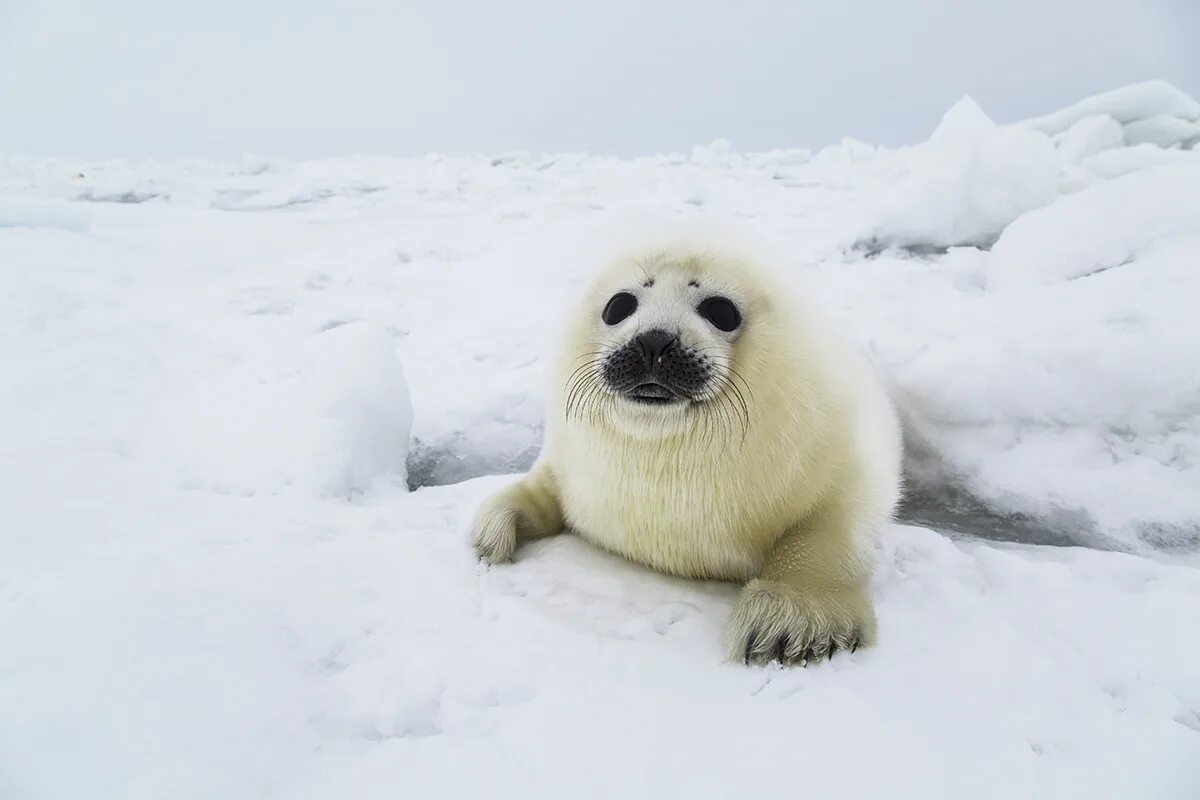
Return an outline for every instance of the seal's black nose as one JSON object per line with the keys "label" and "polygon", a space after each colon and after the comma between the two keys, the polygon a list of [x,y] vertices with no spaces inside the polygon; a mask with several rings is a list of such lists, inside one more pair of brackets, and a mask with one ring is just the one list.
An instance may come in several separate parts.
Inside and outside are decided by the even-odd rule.
{"label": "seal's black nose", "polygon": [[635,343],[642,356],[648,370],[653,370],[660,364],[661,360],[679,341],[677,336],[660,329],[652,329],[638,335],[635,339]]}

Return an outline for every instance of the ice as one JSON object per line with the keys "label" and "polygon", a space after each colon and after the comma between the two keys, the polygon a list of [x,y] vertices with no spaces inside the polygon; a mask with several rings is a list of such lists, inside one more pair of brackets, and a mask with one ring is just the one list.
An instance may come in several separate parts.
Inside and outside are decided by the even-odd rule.
{"label": "ice", "polygon": [[66,231],[84,231],[87,227],[87,217],[80,209],[63,202],[49,201],[41,202],[31,199],[6,197],[0,196],[0,228],[54,228]]}
{"label": "ice", "polygon": [[1080,165],[1091,175],[1103,179],[1108,179],[1156,166],[1175,165],[1186,167],[1200,167],[1200,152],[1193,151],[1167,150],[1148,144],[1141,144],[1136,146],[1116,148],[1099,152],[1083,160]]}
{"label": "ice", "polygon": [[1179,145],[1185,148],[1193,148],[1200,139],[1200,122],[1190,121],[1166,114],[1160,114],[1131,122],[1125,126],[1125,137],[1128,143],[1132,145],[1147,143],[1163,147],[1169,147]]}
{"label": "ice", "polygon": [[1032,129],[1051,135],[1055,143],[1063,170],[1059,180],[1059,191],[1070,193],[1091,185],[1096,177],[1109,178],[1154,163],[1163,163],[1172,157],[1171,151],[1162,148],[1189,149],[1200,140],[1200,103],[1173,86],[1161,81],[1150,81],[1094,96],[1053,114],[1017,123],[1013,127]]}
{"label": "ice", "polygon": [[1128,86],[1099,94],[1085,99],[1069,107],[1044,116],[1028,120],[1024,124],[1048,134],[1062,133],[1083,118],[1100,114],[1106,115],[1121,123],[1130,123],[1155,117],[1167,116],[1184,120],[1200,120],[1200,103],[1177,88],[1163,81],[1154,80]]}
{"label": "ice", "polygon": [[1034,130],[995,125],[971,98],[964,98],[949,110],[927,143],[885,155],[874,200],[875,208],[867,212],[870,221],[868,241],[872,247],[898,246],[916,250],[942,249],[954,246],[990,244],[1008,224],[1025,212],[1050,203],[1057,195],[1058,164],[1050,138]]}
{"label": "ice", "polygon": [[692,148],[691,161],[696,164],[704,166],[740,166],[742,160],[740,155],[732,150],[731,143],[725,139],[718,139],[707,145],[697,145]]}
{"label": "ice", "polygon": [[[1130,140],[1139,120],[1193,113],[1184,95],[1157,83],[1086,102],[1045,126],[995,124],[970,100],[952,108],[929,142],[894,150],[848,139],[818,152],[739,153],[727,142],[632,160],[569,154],[154,161],[0,157],[0,637],[0,798],[418,797],[759,796],[802,790],[839,796],[1195,798],[1200,760],[1200,315],[1200,152]],[[564,535],[523,549],[516,565],[483,569],[468,552],[466,525],[477,503],[536,457],[543,427],[546,368],[558,327],[593,267],[628,233],[630,219],[697,225],[736,218],[779,255],[780,267],[870,354],[905,418],[908,494],[903,521],[883,532],[874,587],[881,643],[806,671],[721,664],[719,642],[737,587],[665,578]]]}
{"label": "ice", "polygon": [[1117,121],[1106,115],[1094,115],[1080,119],[1065,131],[1053,137],[1060,159],[1066,165],[1076,165],[1086,158],[1104,150],[1125,145],[1126,136],[1125,131]]}
{"label": "ice", "polygon": [[[949,110],[927,143],[891,151],[843,145],[821,152],[811,164],[824,170],[823,182],[830,187],[863,191],[862,208],[854,213],[842,234],[852,246],[874,252],[896,247],[914,253],[932,253],[958,246],[990,246],[1008,225],[1025,214],[1048,205],[1060,195],[1079,191],[1112,174],[1115,164],[1134,162],[1109,153],[1134,151],[1145,167],[1170,156],[1162,148],[1191,146],[1200,136],[1200,105],[1175,88],[1160,82],[1152,82],[1096,96],[1050,116],[1008,125],[996,125],[971,98],[963,98]],[[1155,145],[1144,154],[1136,146]]]}
{"label": "ice", "polygon": [[1200,253],[1200,236],[1169,240],[1146,250],[1130,264],[1083,279],[1046,287],[1016,288],[969,301],[953,312],[932,312],[921,327],[960,331],[953,344],[923,351],[916,342],[899,343],[887,356],[906,415],[915,470],[929,469],[917,482],[932,491],[941,483],[961,487],[998,510],[1038,518],[1043,536],[1133,550],[1167,547],[1186,550],[1200,544],[1196,526],[1200,425],[1195,388],[1189,377],[1200,369],[1196,348],[1200,330],[1189,300],[1200,287],[1191,264]]}
{"label": "ice", "polygon": [[1082,277],[1129,262],[1151,245],[1169,237],[1200,232],[1200,165],[1191,168],[1159,167],[1139,171],[1086,189],[1028,214],[1009,226],[994,246],[988,273],[988,287],[1001,288],[1044,285]]}

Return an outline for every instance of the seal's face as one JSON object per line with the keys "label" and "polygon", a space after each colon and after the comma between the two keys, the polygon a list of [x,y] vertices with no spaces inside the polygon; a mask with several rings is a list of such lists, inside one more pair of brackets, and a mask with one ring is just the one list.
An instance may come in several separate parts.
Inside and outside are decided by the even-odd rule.
{"label": "seal's face", "polygon": [[735,363],[735,344],[749,323],[735,289],[706,278],[695,263],[679,263],[641,263],[603,283],[589,297],[592,324],[589,340],[567,385],[566,415],[601,412],[611,421],[634,432],[662,432],[694,422],[699,417],[716,420],[716,425],[745,427],[748,412]]}

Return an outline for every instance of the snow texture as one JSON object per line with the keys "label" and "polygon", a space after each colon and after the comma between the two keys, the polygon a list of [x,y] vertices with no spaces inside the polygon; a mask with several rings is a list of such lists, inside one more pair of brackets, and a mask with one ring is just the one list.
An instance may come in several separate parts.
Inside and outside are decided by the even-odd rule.
{"label": "snow texture", "polygon": [[1046,205],[1056,197],[1059,166],[1051,140],[1040,133],[1020,127],[995,125],[975,102],[966,97],[949,110],[927,143],[881,157],[877,208],[868,213],[871,245],[897,246],[914,250],[944,249],[953,246],[990,244],[1007,224],[1025,212]]}
{"label": "snow texture", "polygon": [[[1097,115],[1104,115],[1125,126],[1136,125],[1148,120],[1160,121],[1171,119],[1186,123],[1200,120],[1200,102],[1164,81],[1149,81],[1124,87],[1087,98],[1071,106],[1048,115],[1028,120],[1023,124],[1047,134],[1062,133],[1082,119]],[[1177,141],[1166,141],[1162,146],[1179,143]]]}
{"label": "snow texture", "polygon": [[[804,792],[837,796],[1195,798],[1200,790],[1200,354],[1200,153],[1148,133],[1197,118],[1194,100],[1154,82],[1103,95],[1042,119],[999,126],[968,99],[953,106],[928,142],[896,151],[850,140],[818,152],[739,153],[727,142],[626,161],[582,154],[340,159],[294,163],[250,155],[236,162],[77,161],[0,155],[0,553],[0,796],[6,800],[395,796],[722,797]],[[884,532],[874,584],[881,643],[807,671],[720,664],[718,642],[737,587],[664,578],[564,535],[523,549],[516,565],[485,569],[468,552],[465,528],[476,503],[535,458],[541,440],[543,380],[556,326],[600,255],[640,216],[744,220],[875,360],[905,419],[909,492],[900,523]]]}
{"label": "snow texture", "polygon": [[69,231],[81,232],[87,229],[86,216],[76,208],[64,201],[37,202],[22,198],[0,197],[0,228],[56,228]]}
{"label": "snow texture", "polygon": [[1066,130],[1052,137],[1055,146],[1062,164],[1069,167],[1096,153],[1124,145],[1126,141],[1124,128],[1114,119],[1106,115],[1095,115],[1081,118]]}
{"label": "snow texture", "polygon": [[1200,162],[1186,168],[1161,166],[1137,172],[1087,188],[1052,205],[1027,213],[1007,227],[992,251],[988,280],[989,287],[1003,288],[1053,284],[1082,277],[1135,260],[1150,247],[1170,238],[1200,233],[1200,203],[1195,199],[1200,182]]}

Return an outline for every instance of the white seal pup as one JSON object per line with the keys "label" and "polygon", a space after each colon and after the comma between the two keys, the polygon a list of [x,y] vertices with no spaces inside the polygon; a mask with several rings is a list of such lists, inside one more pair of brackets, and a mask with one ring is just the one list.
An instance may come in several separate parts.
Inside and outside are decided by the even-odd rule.
{"label": "white seal pup", "polygon": [[473,524],[472,545],[479,556],[491,564],[511,560],[519,541],[569,531],[631,560],[674,575],[746,582],[727,627],[726,655],[736,660],[803,664],[874,642],[877,622],[867,588],[876,534],[891,516],[900,493],[900,432],[892,405],[863,356],[750,257],[721,248],[676,244],[635,252],[608,265],[594,281],[571,320],[552,377],[543,450],[529,473],[482,504]]}

